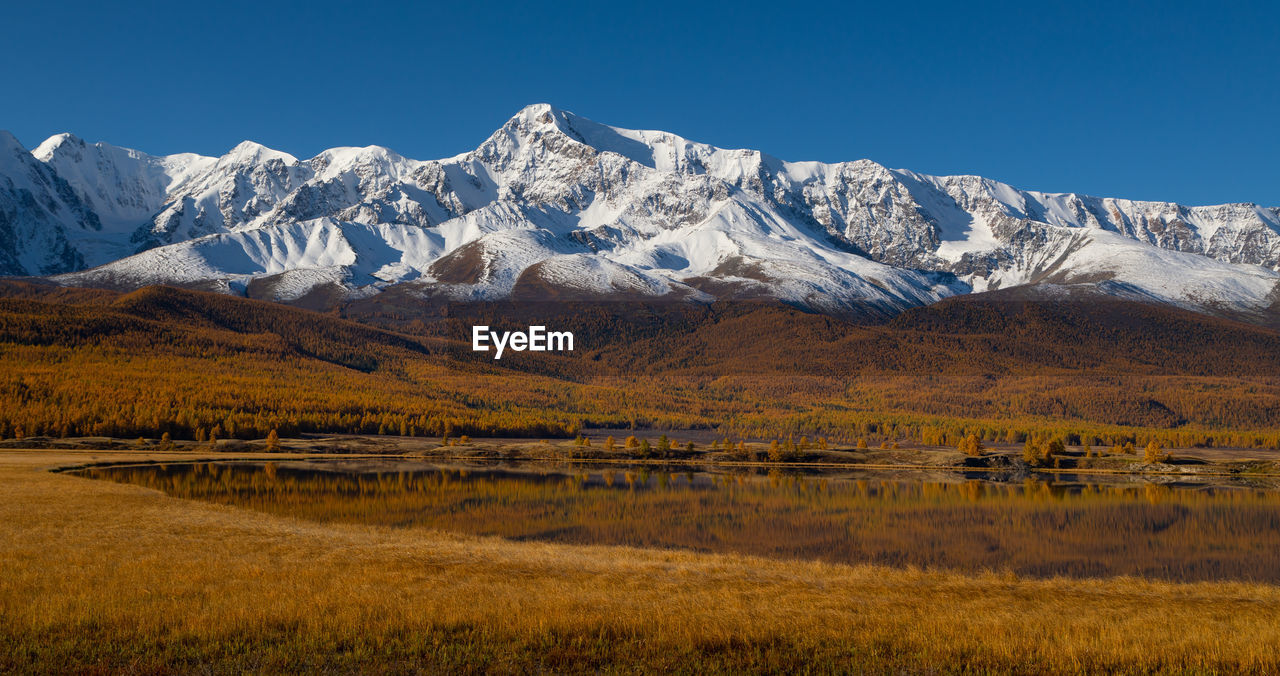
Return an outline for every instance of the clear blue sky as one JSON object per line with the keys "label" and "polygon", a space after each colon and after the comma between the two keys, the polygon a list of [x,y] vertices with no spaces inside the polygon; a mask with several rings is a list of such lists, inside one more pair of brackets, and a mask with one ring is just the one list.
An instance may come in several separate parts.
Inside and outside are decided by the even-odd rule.
{"label": "clear blue sky", "polygon": [[27,2],[8,5],[0,56],[6,82],[0,100],[0,124],[29,146],[61,131],[155,153],[189,151],[219,155],[246,137],[305,158],[329,146],[379,144],[423,160],[468,151],[525,104],[544,101],[615,126],[662,129],[721,146],[757,148],[787,160],[849,160],[863,158],[933,174],[978,173],[1026,188],[1204,204],[1239,200],[1280,205],[1280,2],[928,3],[698,3],[529,2],[513,3],[256,2],[144,4]]}

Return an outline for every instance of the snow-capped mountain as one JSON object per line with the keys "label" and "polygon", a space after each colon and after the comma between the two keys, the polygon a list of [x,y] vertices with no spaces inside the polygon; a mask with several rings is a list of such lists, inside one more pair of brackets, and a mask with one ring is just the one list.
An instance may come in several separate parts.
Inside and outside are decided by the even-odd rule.
{"label": "snow-capped mountain", "polygon": [[756,151],[720,149],[663,132],[616,129],[543,104],[523,109],[472,152],[438,161],[414,161],[381,147],[331,149],[305,161],[246,141],[219,159],[188,154],[158,157],[58,134],[29,154],[7,133],[0,138],[0,273],[47,275],[64,284],[126,286],[174,282],[291,301],[319,288],[342,296],[368,295],[394,285],[424,295],[461,299],[520,297],[662,297],[694,299],[768,297],[827,311],[872,307],[899,309],[962,293],[1030,284],[1092,286],[1104,292],[1208,309],[1251,311],[1276,304],[1280,269],[1280,209],[1240,204],[1204,207],[1022,191],[978,176],[937,177],[890,169],[866,160],[845,163],[785,162]]}
{"label": "snow-capped mountain", "polygon": [[0,130],[0,274],[50,274],[84,267],[84,257],[68,239],[68,230],[93,231],[102,228],[97,215],[78,198],[74,189],[51,168],[32,157],[11,134]]}

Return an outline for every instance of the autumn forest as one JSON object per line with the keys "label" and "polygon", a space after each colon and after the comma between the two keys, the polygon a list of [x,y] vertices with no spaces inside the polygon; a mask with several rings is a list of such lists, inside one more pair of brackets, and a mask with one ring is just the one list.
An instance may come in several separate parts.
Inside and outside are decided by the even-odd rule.
{"label": "autumn forest", "polygon": [[[490,304],[433,305],[404,298],[343,304],[321,312],[190,290],[154,286],[129,293],[63,288],[12,281],[0,286],[0,433],[3,438],[98,436],[212,440],[323,432],[411,436],[572,437],[585,428],[704,430],[728,437],[765,440],[798,437],[953,446],[971,435],[987,443],[1022,443],[1029,438],[1058,438],[1067,444],[1280,447],[1280,332],[1182,311],[1121,301],[1054,303],[972,298],[949,301],[884,320],[827,317],[773,305]],[[515,354],[498,362],[469,352],[466,343],[471,324],[518,327],[538,323],[576,332],[580,347],[570,354]]]}

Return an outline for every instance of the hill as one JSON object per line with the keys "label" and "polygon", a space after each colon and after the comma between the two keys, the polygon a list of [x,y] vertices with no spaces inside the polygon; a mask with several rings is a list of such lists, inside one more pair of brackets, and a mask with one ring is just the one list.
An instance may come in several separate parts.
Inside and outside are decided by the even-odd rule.
{"label": "hill", "polygon": [[[429,304],[417,308],[361,303],[322,313],[218,294],[158,287],[123,293],[10,282],[0,286],[0,355],[7,367],[0,376],[0,434],[151,436],[260,438],[273,428],[286,435],[310,432],[412,435],[564,436],[584,427],[693,428],[758,438],[804,435],[951,445],[970,432],[995,442],[1050,435],[1094,443],[1158,439],[1169,445],[1280,446],[1280,334],[1259,327],[1158,306],[1121,301],[1048,303],[974,297],[910,311],[884,323],[857,323],[769,303],[565,304],[542,307],[509,303]],[[578,350],[565,354],[510,353],[500,362],[468,348],[472,323],[521,328],[535,322],[576,333]]]}

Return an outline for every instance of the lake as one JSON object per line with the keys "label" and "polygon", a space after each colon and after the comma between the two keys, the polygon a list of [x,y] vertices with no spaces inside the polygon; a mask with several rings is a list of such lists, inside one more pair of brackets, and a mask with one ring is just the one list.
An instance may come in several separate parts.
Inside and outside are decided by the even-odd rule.
{"label": "lake", "polygon": [[413,461],[315,460],[278,462],[222,462],[134,465],[77,470],[78,475],[156,488],[172,496],[229,505],[312,521],[444,530],[514,539],[742,553],[767,557],[979,571],[1007,571],[1027,577],[1130,575],[1178,581],[1233,580],[1280,582],[1280,490],[1246,482],[1148,484],[1133,478],[1045,475],[1038,477],[857,472],[805,473],[674,467],[563,465],[536,467],[490,464],[466,466]]}

